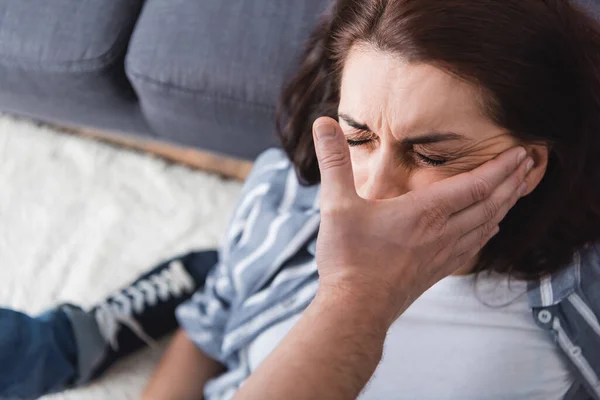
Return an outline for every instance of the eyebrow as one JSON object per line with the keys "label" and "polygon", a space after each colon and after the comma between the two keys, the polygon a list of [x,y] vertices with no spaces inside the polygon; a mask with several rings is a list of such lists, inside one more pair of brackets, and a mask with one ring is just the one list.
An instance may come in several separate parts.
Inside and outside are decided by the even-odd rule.
{"label": "eyebrow", "polygon": [[[420,145],[436,143],[444,141],[457,140],[467,140],[467,137],[451,132],[432,132],[416,137],[406,138],[402,140],[402,145]],[[351,127],[362,131],[373,132],[373,130],[366,124],[358,122],[349,115],[342,113],[338,115],[340,119],[342,119]]]}

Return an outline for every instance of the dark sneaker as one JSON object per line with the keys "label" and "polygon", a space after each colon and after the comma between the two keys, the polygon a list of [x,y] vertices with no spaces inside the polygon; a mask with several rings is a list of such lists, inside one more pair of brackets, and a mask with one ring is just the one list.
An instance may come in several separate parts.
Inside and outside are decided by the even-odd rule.
{"label": "dark sneaker", "polygon": [[117,360],[147,345],[153,347],[159,339],[176,329],[178,325],[175,316],[175,308],[191,297],[194,292],[203,287],[209,272],[218,260],[216,251],[192,252],[184,256],[163,263],[139,278],[129,286],[118,291],[90,311],[98,325],[100,332],[107,342],[107,352],[101,363],[94,372],[93,378],[100,376]]}

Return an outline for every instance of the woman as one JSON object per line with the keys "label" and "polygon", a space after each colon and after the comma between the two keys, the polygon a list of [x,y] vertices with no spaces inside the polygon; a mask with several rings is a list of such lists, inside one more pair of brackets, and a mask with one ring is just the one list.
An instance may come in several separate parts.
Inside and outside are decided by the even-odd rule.
{"label": "woman", "polygon": [[[415,192],[453,175],[468,172],[513,147],[523,146],[531,160],[521,199],[501,223],[499,232],[472,261],[463,263],[456,275],[438,282],[390,325],[383,359],[361,399],[600,399],[600,296],[600,253],[594,243],[600,238],[600,50],[600,32],[596,23],[568,0],[340,0],[313,34],[298,72],[282,94],[280,133],[285,154],[274,149],[261,156],[248,180],[221,253],[220,261],[203,290],[177,311],[185,333],[178,333],[146,392],[148,398],[230,398],[285,337],[314,296],[320,282],[314,257],[319,218],[319,171],[310,124],[321,114],[337,118],[349,144],[356,191],[364,200],[380,201]],[[355,225],[372,233],[383,258],[391,238],[377,234],[376,226]],[[347,199],[340,197],[341,209],[347,208]],[[360,241],[347,246],[361,247]]]}

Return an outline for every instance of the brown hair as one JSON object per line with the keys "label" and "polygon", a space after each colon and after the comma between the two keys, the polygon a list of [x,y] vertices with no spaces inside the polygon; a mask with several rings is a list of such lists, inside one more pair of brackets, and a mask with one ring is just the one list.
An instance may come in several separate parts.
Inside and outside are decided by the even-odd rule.
{"label": "brown hair", "polygon": [[548,169],[541,183],[533,193],[519,202],[501,224],[501,231],[482,251],[477,271],[490,270],[530,279],[555,272],[567,264],[576,250],[585,244],[600,239],[600,31],[594,19],[568,0],[338,0],[316,28],[309,40],[298,71],[283,90],[278,112],[278,129],[283,147],[296,167],[300,180],[306,184],[317,184],[320,179],[317,161],[312,142],[311,125],[318,116],[327,115],[336,118],[341,70],[348,51],[357,42],[368,43],[381,50],[398,54],[411,62],[432,64],[480,87],[485,94],[484,110],[491,120],[525,142],[543,142],[550,146]]}

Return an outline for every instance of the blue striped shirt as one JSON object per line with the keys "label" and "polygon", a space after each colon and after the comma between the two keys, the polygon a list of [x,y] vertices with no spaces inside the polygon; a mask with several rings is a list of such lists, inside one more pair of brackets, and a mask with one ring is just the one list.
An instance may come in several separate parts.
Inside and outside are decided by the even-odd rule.
{"label": "blue striped shirt", "polygon": [[[226,366],[228,372],[208,382],[205,388],[205,399],[210,400],[231,399],[250,374],[247,347],[261,333],[275,324],[303,311],[315,296],[319,283],[314,253],[320,220],[318,201],[319,186],[306,187],[299,184],[293,165],[281,150],[272,149],[263,153],[258,159],[244,186],[220,252],[220,260],[207,280],[205,287],[177,309],[178,319],[192,341],[206,353]],[[589,246],[575,255],[573,263],[554,276],[529,284],[529,300],[536,323],[554,337],[556,344],[564,353],[576,371],[576,382],[565,399],[600,399],[600,322],[600,246]]]}

